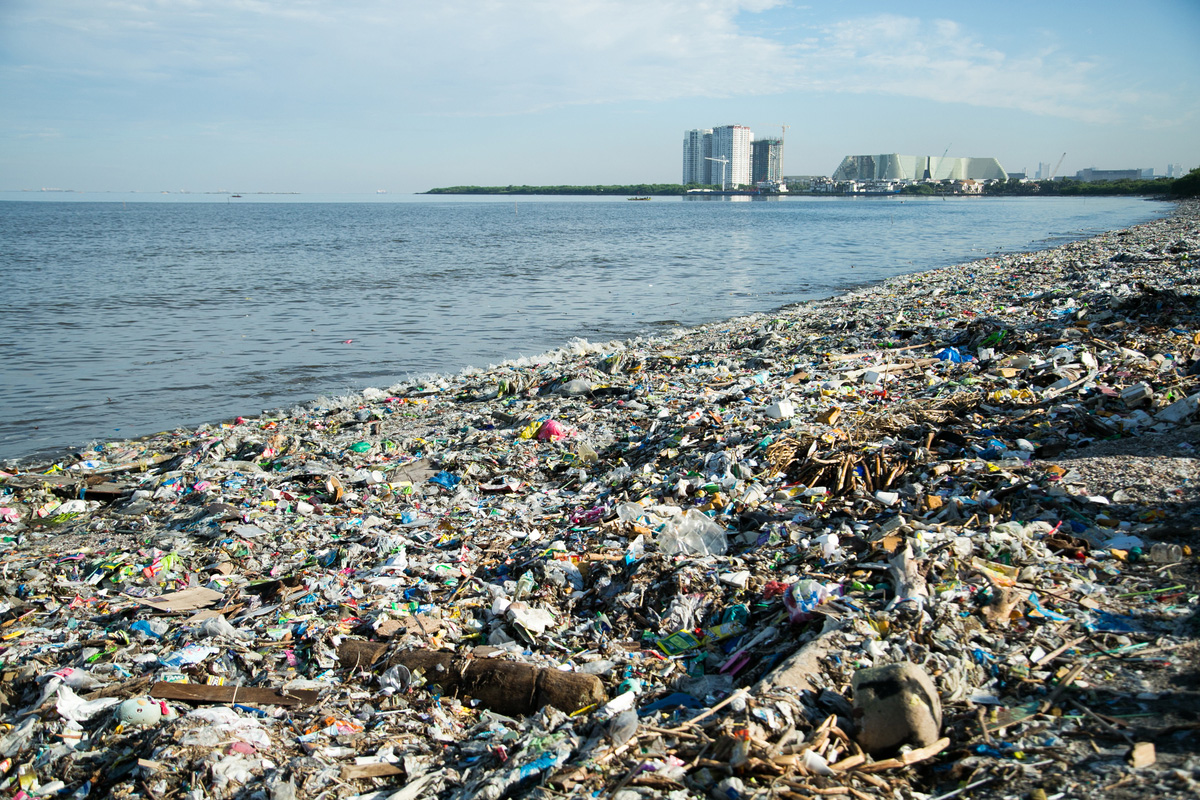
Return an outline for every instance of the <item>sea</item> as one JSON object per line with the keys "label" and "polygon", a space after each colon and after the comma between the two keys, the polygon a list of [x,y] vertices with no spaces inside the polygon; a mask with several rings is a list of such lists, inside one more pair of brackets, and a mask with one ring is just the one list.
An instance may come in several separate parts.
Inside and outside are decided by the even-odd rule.
{"label": "sea", "polygon": [[287,408],[334,396],[544,353],[578,338],[604,343],[770,310],[896,276],[997,254],[1048,248],[1168,214],[1169,204],[1137,198],[679,197],[630,202],[623,197],[379,195],[230,195],[34,192],[0,192],[0,304],[0,461],[42,464],[99,443]]}

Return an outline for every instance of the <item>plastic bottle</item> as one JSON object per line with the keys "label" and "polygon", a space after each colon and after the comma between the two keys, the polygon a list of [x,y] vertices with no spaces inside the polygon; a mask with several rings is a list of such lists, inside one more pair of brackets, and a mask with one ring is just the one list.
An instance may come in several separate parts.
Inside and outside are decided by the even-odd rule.
{"label": "plastic bottle", "polygon": [[1181,546],[1177,544],[1165,543],[1160,542],[1153,545],[1150,549],[1149,555],[1151,562],[1169,564],[1178,563],[1182,561],[1183,557],[1183,552]]}
{"label": "plastic bottle", "polygon": [[21,789],[28,792],[34,785],[36,781],[36,773],[31,764],[23,764],[19,766],[17,775],[18,779],[18,783]]}
{"label": "plastic bottle", "polygon": [[514,594],[514,600],[521,600],[530,593],[532,592],[536,585],[536,583],[531,573],[525,572],[519,577]]}
{"label": "plastic bottle", "polygon": [[630,709],[621,712],[611,720],[608,726],[608,734],[614,746],[620,746],[629,741],[637,731],[639,722],[636,710]]}
{"label": "plastic bottle", "polygon": [[734,746],[730,756],[729,763],[732,768],[736,769],[748,762],[750,733],[748,729],[738,729],[733,732],[734,740]]}

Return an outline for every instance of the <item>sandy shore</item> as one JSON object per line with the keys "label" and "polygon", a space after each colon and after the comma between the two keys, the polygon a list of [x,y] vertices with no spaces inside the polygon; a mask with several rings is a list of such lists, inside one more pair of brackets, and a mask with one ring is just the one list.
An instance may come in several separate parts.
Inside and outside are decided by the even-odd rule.
{"label": "sandy shore", "polygon": [[[291,412],[109,444],[72,464],[2,477],[4,719],[11,727],[0,743],[10,787],[87,796],[345,797],[658,796],[942,796],[973,783],[984,796],[1182,797],[1197,790],[1197,547],[1200,318],[1196,307],[1200,204],[1184,202],[1165,218],[1042,252],[1001,256],[889,280],[830,299],[621,344],[576,343],[543,357],[324,401]],[[871,669],[894,663],[919,674],[904,714],[863,688]],[[562,692],[487,685],[497,660],[570,676]],[[128,702],[141,698],[169,716],[139,725]],[[442,650],[473,660],[436,668],[413,655]]]}

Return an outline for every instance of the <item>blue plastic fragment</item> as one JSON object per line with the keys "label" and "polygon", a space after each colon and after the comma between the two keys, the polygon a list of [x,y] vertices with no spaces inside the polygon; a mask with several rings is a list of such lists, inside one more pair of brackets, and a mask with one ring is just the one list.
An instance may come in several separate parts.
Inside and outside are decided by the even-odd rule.
{"label": "blue plastic fragment", "polygon": [[659,710],[681,708],[706,708],[701,701],[689,694],[676,692],[645,705],[638,709],[639,716],[645,716]]}
{"label": "blue plastic fragment", "polygon": [[446,471],[442,471],[429,478],[429,482],[439,485],[449,490],[455,488],[462,480],[458,477]]}
{"label": "blue plastic fragment", "polygon": [[969,354],[965,354],[955,347],[948,347],[937,353],[936,357],[940,360],[945,361],[949,361],[953,363],[960,363],[972,361],[975,358]]}

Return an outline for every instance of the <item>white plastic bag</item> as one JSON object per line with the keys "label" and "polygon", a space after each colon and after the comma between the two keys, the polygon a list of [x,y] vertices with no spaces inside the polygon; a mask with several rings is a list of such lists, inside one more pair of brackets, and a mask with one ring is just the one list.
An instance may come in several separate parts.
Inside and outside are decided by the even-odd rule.
{"label": "white plastic bag", "polygon": [[659,533],[657,541],[661,550],[668,555],[681,554],[691,556],[724,555],[727,549],[726,529],[696,509],[690,509],[681,518],[669,519]]}

